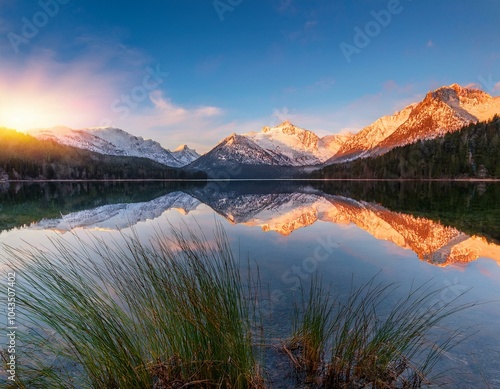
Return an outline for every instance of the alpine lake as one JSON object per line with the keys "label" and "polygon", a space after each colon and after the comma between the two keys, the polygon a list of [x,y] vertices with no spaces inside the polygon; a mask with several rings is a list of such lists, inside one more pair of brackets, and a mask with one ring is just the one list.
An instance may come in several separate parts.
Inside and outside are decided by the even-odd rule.
{"label": "alpine lake", "polygon": [[[135,234],[146,243],[161,230],[167,233],[173,227],[204,233],[209,241],[218,222],[222,227],[244,274],[251,267],[258,268],[260,285],[267,291],[261,294],[258,303],[262,324],[278,345],[290,335],[294,306],[313,279],[321,275],[323,285],[330,285],[331,294],[345,296],[351,289],[372,281],[397,285],[396,295],[383,301],[388,307],[411,289],[421,285],[439,289],[431,304],[459,303],[479,303],[449,316],[439,323],[440,329],[450,333],[458,329],[463,331],[456,346],[443,354],[436,369],[445,371],[442,385],[453,388],[500,388],[500,182],[405,181],[271,181],[145,182],[14,182],[0,184],[0,251],[3,289],[10,269],[8,248],[21,250],[29,246],[48,249],[57,240],[67,241],[100,239],[118,241],[125,235]],[[280,370],[286,361],[282,354],[272,350],[264,356],[263,370],[270,387],[293,387],[293,378]],[[2,324],[7,318],[6,306],[2,304]],[[9,340],[2,333],[3,348]],[[23,279],[22,268],[16,276]]]}

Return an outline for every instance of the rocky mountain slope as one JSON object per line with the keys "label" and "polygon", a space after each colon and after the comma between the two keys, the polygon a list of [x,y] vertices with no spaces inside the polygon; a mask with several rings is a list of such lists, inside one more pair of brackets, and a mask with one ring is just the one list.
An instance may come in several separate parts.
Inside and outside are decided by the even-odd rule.
{"label": "rocky mountain slope", "polygon": [[396,147],[402,146],[423,139],[430,139],[442,136],[447,133],[455,131],[469,124],[487,120],[500,112],[500,97],[493,97],[479,89],[464,88],[456,84],[452,84],[428,93],[421,103],[412,104],[391,116],[382,117],[375,122],[358,133],[346,142],[328,162],[340,162],[373,155],[379,155]]}
{"label": "rocky mountain slope", "polygon": [[398,128],[400,126],[407,121],[410,115],[417,104],[413,104],[392,115],[379,118],[373,123],[363,129],[344,143],[334,155],[334,158],[346,160],[365,156],[369,151],[374,148],[382,141],[394,133]]}

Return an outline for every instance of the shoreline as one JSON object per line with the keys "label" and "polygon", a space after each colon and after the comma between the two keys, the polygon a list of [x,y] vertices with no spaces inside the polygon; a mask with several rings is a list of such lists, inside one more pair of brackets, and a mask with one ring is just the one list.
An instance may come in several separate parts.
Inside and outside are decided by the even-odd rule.
{"label": "shoreline", "polygon": [[329,179],[307,178],[258,178],[226,179],[211,179],[206,179],[58,179],[54,180],[42,179],[18,180],[1,180],[0,184],[9,183],[71,183],[100,182],[245,182],[254,181],[258,182],[265,181],[286,181],[309,182],[333,182],[344,181],[353,182],[357,181],[362,182],[443,182],[500,182],[500,178],[447,178],[425,179],[406,179],[402,178],[388,179],[366,178],[335,178]]}

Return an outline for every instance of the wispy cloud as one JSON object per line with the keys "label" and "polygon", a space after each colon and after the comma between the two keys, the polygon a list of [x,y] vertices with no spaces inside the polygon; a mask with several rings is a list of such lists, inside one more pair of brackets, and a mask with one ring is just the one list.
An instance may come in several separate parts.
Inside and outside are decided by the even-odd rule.
{"label": "wispy cloud", "polygon": [[[319,136],[351,132],[355,133],[382,116],[389,115],[406,106],[422,99],[423,95],[416,91],[416,86],[412,84],[399,85],[395,80],[388,80],[383,84],[378,92],[361,96],[357,99],[343,106],[333,109],[331,107],[325,108],[298,109],[288,106],[277,107],[271,110],[269,115],[247,121],[233,122],[227,128],[238,133],[253,131],[259,131],[264,126],[274,126],[286,120],[290,121],[297,126],[313,131]],[[307,88],[330,87],[334,86],[336,82],[333,77],[325,77],[312,84],[293,91],[302,92]]]}
{"label": "wispy cloud", "polygon": [[224,134],[212,133],[208,130],[221,127],[225,111],[221,108],[208,104],[187,107],[174,101],[165,91],[168,86],[167,68],[160,64],[148,65],[150,58],[139,51],[108,39],[101,39],[91,36],[83,36],[79,41],[87,47],[84,53],[70,60],[61,60],[56,53],[50,50],[39,50],[31,54],[21,63],[11,60],[3,60],[0,64],[0,125],[22,130],[60,125],[76,128],[110,125],[121,128],[135,135],[159,141],[164,147],[173,148],[180,144],[189,142],[201,149],[214,144]]}
{"label": "wispy cloud", "polygon": [[313,110],[305,111],[298,115],[301,121],[300,125],[306,128],[317,131],[318,134],[323,135],[329,133],[356,132],[360,130],[382,116],[390,115],[412,103],[416,102],[422,99],[423,95],[417,92],[415,85],[411,84],[400,85],[395,80],[387,80],[378,92],[363,95],[343,106],[333,109]]}
{"label": "wispy cloud", "polygon": [[172,148],[185,143],[201,152],[206,151],[228,133],[216,130],[223,127],[224,112],[222,108],[207,105],[191,107],[182,106],[174,102],[160,90],[154,90],[148,95],[152,105],[143,107],[132,114],[122,122],[118,121],[120,127],[133,133],[138,133],[144,137],[153,139],[159,142],[165,147]]}
{"label": "wispy cloud", "polygon": [[433,40],[429,40],[426,45],[427,48],[431,48],[434,47],[434,43]]}
{"label": "wispy cloud", "polygon": [[154,105],[154,109],[156,120],[160,120],[160,124],[174,124],[179,122],[185,119],[189,114],[188,110],[172,103],[171,99],[164,97],[161,91],[155,90],[148,95],[150,99]]}
{"label": "wispy cloud", "polygon": [[280,109],[275,109],[273,112],[272,117],[276,119],[277,122],[276,125],[285,121],[289,121],[293,123],[297,120],[294,119],[297,119],[297,115],[292,112],[288,111],[288,107],[284,107]]}
{"label": "wispy cloud", "polygon": [[143,109],[135,116],[141,120],[145,120],[145,125],[152,126],[165,125],[165,126],[191,120],[198,118],[203,119],[219,116],[223,114],[223,109],[213,106],[201,106],[189,109],[173,103],[171,99],[165,96],[163,92],[159,90],[154,90],[149,95],[150,99],[154,106],[152,109],[148,108]]}
{"label": "wispy cloud", "polygon": [[324,89],[328,89],[334,86],[336,82],[336,80],[332,77],[325,77],[315,82],[314,85],[320,88]]}

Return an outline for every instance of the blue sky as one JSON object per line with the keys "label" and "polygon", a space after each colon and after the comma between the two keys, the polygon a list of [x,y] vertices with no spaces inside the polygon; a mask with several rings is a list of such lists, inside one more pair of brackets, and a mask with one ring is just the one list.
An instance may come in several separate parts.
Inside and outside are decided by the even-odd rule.
{"label": "blue sky", "polygon": [[206,151],[231,132],[259,131],[264,125],[274,125],[286,119],[321,135],[359,129],[376,120],[422,98],[427,91],[449,84],[476,85],[494,96],[500,93],[500,2],[496,0],[412,0],[329,1],[325,0],[104,0],[0,0],[0,124],[20,129],[65,125],[75,128],[112,125],[137,135],[158,140],[164,147],[173,148],[184,142],[202,152]]}

